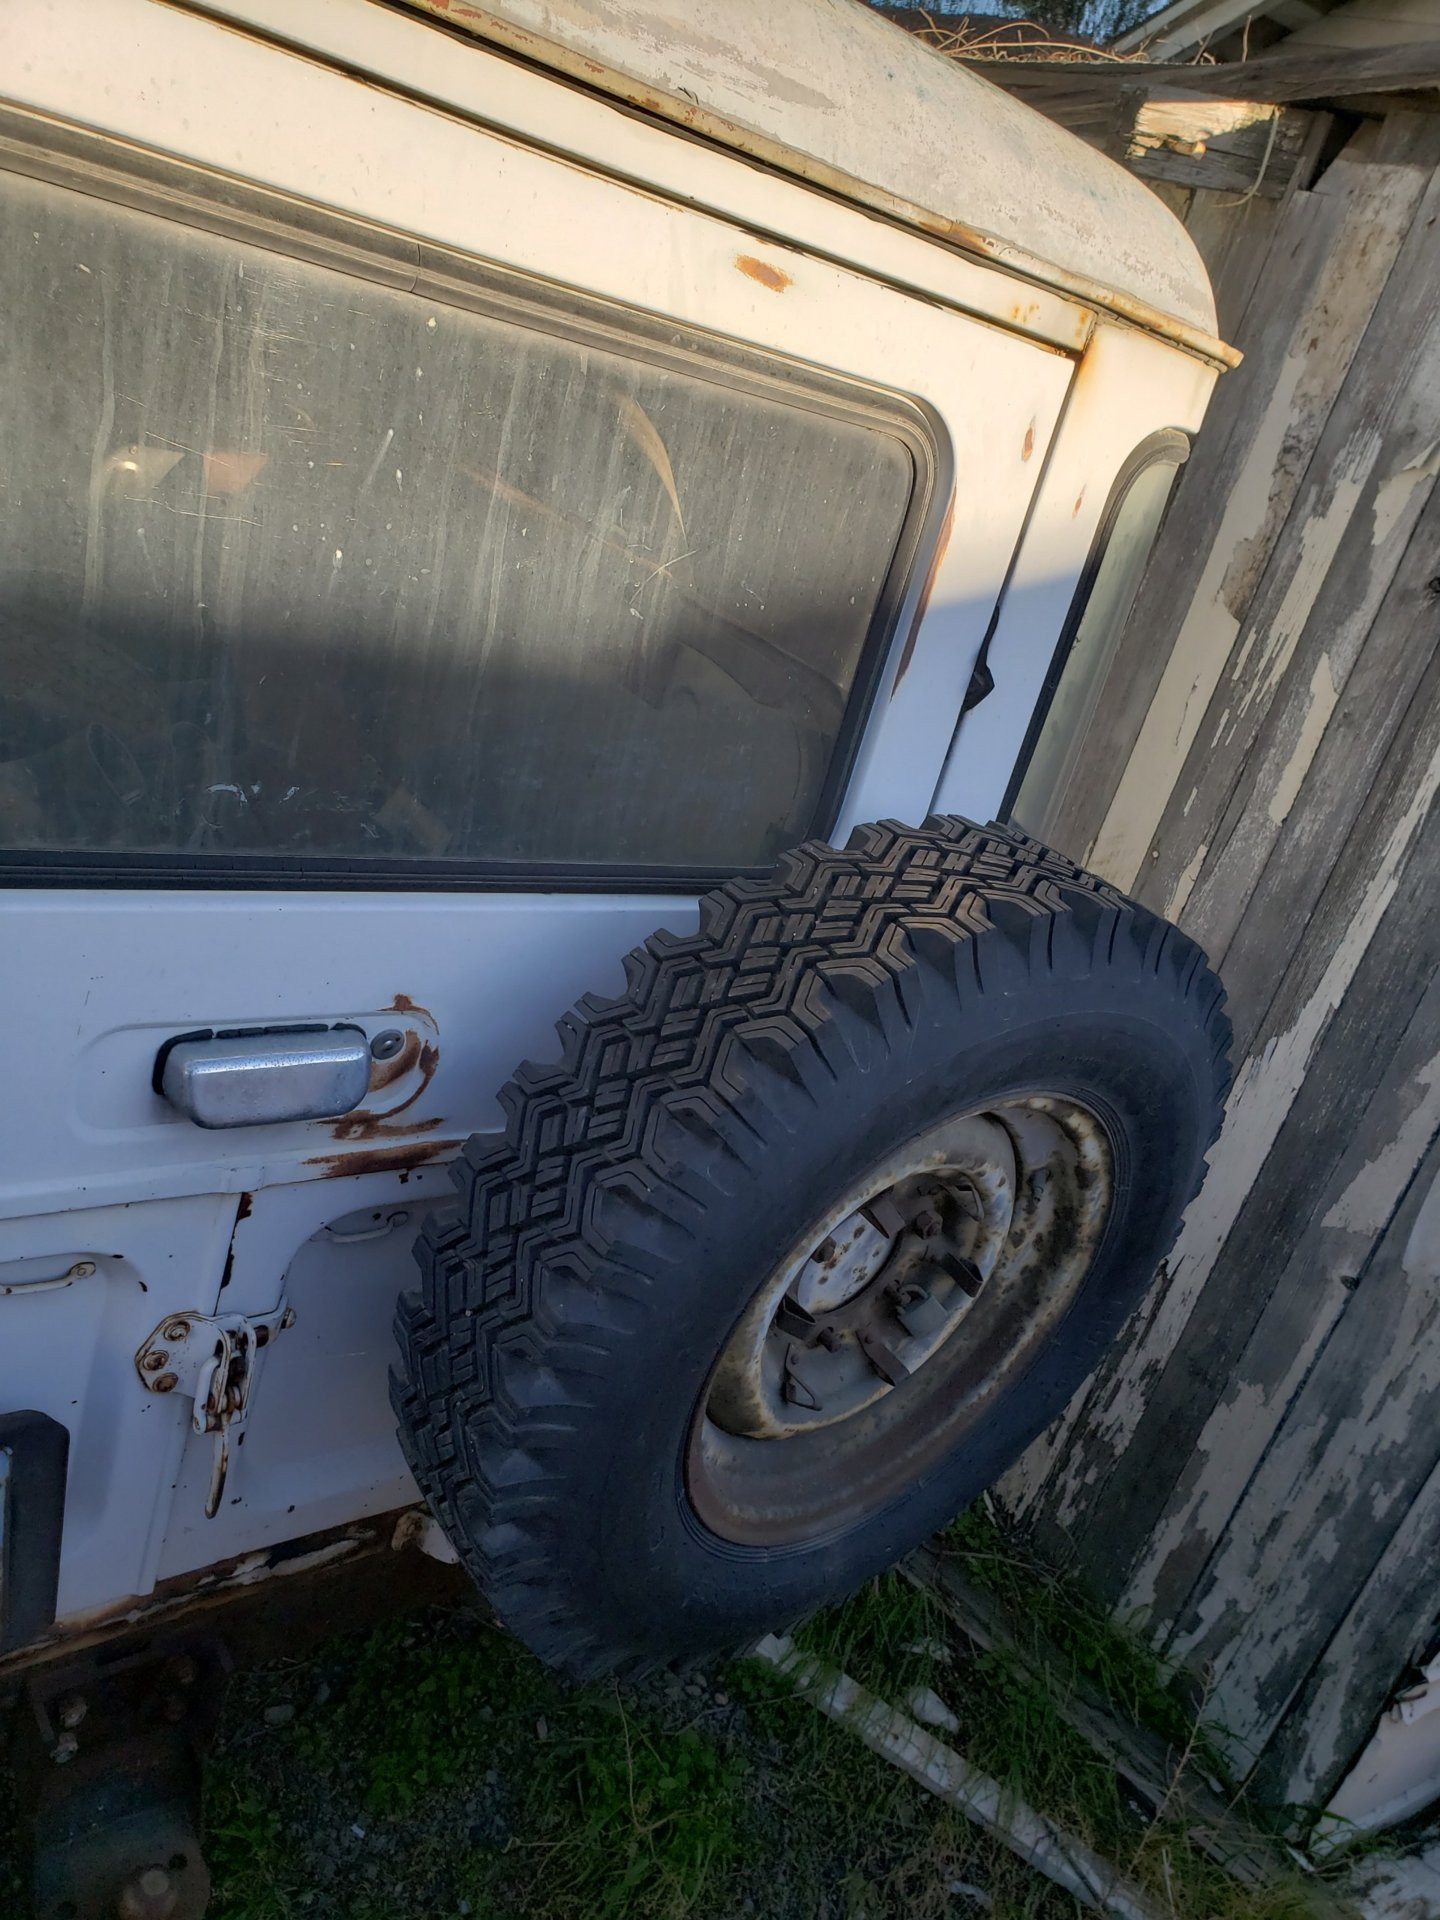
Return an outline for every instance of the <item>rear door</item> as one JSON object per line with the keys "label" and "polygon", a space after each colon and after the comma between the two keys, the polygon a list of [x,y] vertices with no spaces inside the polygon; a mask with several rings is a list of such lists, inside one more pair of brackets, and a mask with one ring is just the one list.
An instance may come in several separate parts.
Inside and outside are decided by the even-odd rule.
{"label": "rear door", "polygon": [[[222,1558],[398,1506],[411,1497],[385,1398],[390,1318],[420,1217],[449,1190],[444,1167],[468,1133],[502,1125],[496,1091],[519,1058],[551,1049],[553,1018],[582,991],[619,989],[622,955],[656,926],[690,927],[704,886],[867,817],[923,817],[1072,372],[1069,359],[991,327],[163,6],[115,0],[141,87],[112,87],[106,42],[32,24],[5,68],[19,96],[0,121],[0,673],[0,807],[13,1118],[0,1179],[0,1409],[39,1408],[72,1435],[59,1612],[101,1609]],[[166,1098],[165,1062],[178,1044],[209,1060],[234,1042],[277,1061],[282,1082],[310,1044],[361,1051],[365,1089],[343,1114],[262,1121]],[[261,1337],[243,1432],[221,1473],[217,1435],[195,1432],[196,1352],[213,1318]]]}

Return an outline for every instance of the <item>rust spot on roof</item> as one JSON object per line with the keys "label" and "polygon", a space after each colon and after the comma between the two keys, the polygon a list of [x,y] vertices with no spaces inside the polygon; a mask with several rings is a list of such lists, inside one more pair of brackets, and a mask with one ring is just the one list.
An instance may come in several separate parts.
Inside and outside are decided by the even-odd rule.
{"label": "rust spot on roof", "polygon": [[735,266],[743,273],[770,291],[781,293],[792,283],[792,276],[771,264],[747,253],[736,256]]}
{"label": "rust spot on roof", "polygon": [[456,1151],[463,1144],[457,1137],[409,1142],[403,1146],[390,1144],[312,1157],[305,1164],[323,1168],[323,1178],[345,1177],[376,1172],[397,1172],[403,1175],[418,1166]]}
{"label": "rust spot on roof", "polygon": [[1081,511],[1085,497],[1086,488],[1083,484],[1080,492],[1075,501],[1072,511],[1072,517],[1077,517]]}
{"label": "rust spot on roof", "polygon": [[1029,461],[1033,454],[1035,442],[1035,421],[1033,417],[1026,430],[1022,444],[1022,461]]}

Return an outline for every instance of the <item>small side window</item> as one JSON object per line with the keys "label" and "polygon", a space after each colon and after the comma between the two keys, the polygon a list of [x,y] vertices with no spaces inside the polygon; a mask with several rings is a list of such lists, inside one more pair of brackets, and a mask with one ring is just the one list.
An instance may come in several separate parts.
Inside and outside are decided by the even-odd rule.
{"label": "small side window", "polygon": [[1189,455],[1189,440],[1177,431],[1165,431],[1144,442],[1127,463],[1114,488],[1064,628],[1002,809],[1004,815],[1041,837],[1050,828],[1053,805],[1063,793],[1094,715],[1181,465]]}

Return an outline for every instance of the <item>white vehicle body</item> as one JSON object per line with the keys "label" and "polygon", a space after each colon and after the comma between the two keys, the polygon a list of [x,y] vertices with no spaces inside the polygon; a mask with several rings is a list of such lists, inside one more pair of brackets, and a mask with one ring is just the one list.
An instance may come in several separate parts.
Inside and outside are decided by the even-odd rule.
{"label": "white vehicle body", "polygon": [[[1194,431],[1223,364],[1203,272],[1178,224],[1120,170],[865,14],[835,5],[727,7],[723,22],[675,4],[668,35],[619,5],[388,8],[358,0],[220,0],[204,9],[154,0],[13,0],[0,21],[0,195],[65,280],[52,316],[57,388],[99,374],[89,443],[71,451],[74,591],[90,613],[124,590],[148,538],[167,606],[183,588],[202,609],[280,509],[261,471],[279,413],[255,420],[252,445],[150,427],[167,375],[122,315],[176,247],[231,304],[196,311],[193,352],[255,351],[250,400],[291,382],[296,418],[319,413],[307,379],[345,399],[346,359],[392,325],[416,351],[400,376],[378,347],[361,376],[351,522],[305,526],[317,608],[363,606],[348,577],[421,570],[419,520],[370,542],[373,488],[406,510],[440,412],[455,410],[468,329],[535,326],[583,360],[663,366],[686,395],[712,381],[837,421],[835,447],[876,434],[912,478],[813,794],[793,819],[775,799],[764,831],[842,839],[856,822],[950,810],[985,820],[1004,803],[1086,570],[1137,453]],[[70,1435],[53,1641],[126,1617],[223,1562],[414,1503],[386,1394],[392,1312],[420,1215],[449,1193],[446,1164],[468,1135],[500,1126],[496,1090],[519,1058],[549,1052],[554,1016],[584,990],[619,986],[621,956],[658,925],[688,930],[702,886],[738,866],[704,713],[711,694],[734,710],[736,786],[809,779],[780,692],[762,714],[719,658],[670,650],[660,694],[613,695],[615,712],[664,715],[670,779],[708,782],[693,858],[635,858],[646,821],[627,818],[620,856],[599,858],[578,827],[554,860],[473,855],[395,784],[380,866],[296,841],[223,859],[172,848],[47,845],[43,826],[9,830],[0,937],[12,1019],[0,1202],[0,1409],[45,1412]],[[362,1105],[337,1117],[199,1127],[156,1089],[156,1057],[178,1036],[295,1027],[384,1034]],[[206,1386],[163,1329],[213,1318],[268,1331],[217,1488],[217,1437],[193,1417]],[[613,402],[633,428],[625,458],[675,522],[673,541],[627,588],[637,636],[704,523],[642,397]],[[0,580],[32,565],[48,417],[0,405]],[[301,364],[271,301],[266,341],[231,299],[237,270],[328,317]],[[592,694],[575,668],[552,756],[569,764],[568,821],[607,769],[576,770],[575,728]],[[448,606],[424,670],[420,705],[478,668]],[[408,619],[398,615],[372,691],[423,744],[428,723],[403,707]],[[520,542],[534,499],[494,474],[474,497]],[[301,714],[337,643],[317,627],[284,699]],[[220,764],[209,786],[231,818],[260,797]],[[821,475],[807,475],[806,526],[840,510]],[[453,566],[465,541],[455,493],[439,494]],[[961,719],[982,645],[995,691]],[[15,250],[0,279],[6,306],[30,284]],[[765,481],[742,469],[728,484],[737,506]],[[184,301],[155,291],[157,334]],[[357,758],[337,713],[331,758]],[[125,355],[160,386],[136,396]],[[80,729],[107,724],[100,687]]]}

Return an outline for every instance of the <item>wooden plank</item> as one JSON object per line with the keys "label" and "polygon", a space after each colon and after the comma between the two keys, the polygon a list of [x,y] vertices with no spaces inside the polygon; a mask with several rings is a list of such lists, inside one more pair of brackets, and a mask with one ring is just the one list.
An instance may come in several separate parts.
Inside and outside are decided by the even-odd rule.
{"label": "wooden plank", "polygon": [[1284,50],[1245,61],[1203,65],[1148,64],[1134,61],[1054,62],[963,60],[966,67],[1057,117],[1065,110],[1095,112],[1099,103],[1129,89],[1181,89],[1205,96],[1281,105],[1344,100],[1359,93],[1382,94],[1440,87],[1440,40],[1422,38],[1363,51],[1321,48]]}
{"label": "wooden plank", "polygon": [[1198,189],[1192,192],[1185,225],[1204,260],[1211,281],[1217,312],[1217,331],[1222,339],[1238,341],[1246,310],[1267,264],[1281,212],[1277,202],[1257,196],[1237,205],[1234,195]]}
{"label": "wooden plank", "polygon": [[[1273,202],[1262,196],[1241,196],[1198,189],[1192,193],[1185,223],[1209,271],[1217,313],[1217,333],[1226,340],[1237,338],[1248,304],[1265,269],[1283,202]],[[1286,197],[1311,186],[1322,155],[1333,134],[1335,116],[1329,112],[1305,111],[1306,140]]]}
{"label": "wooden plank", "polygon": [[1265,1886],[1289,1877],[1294,1869],[1227,1802],[1184,1766],[1185,1756],[1155,1734],[1120,1719],[1101,1690],[1079,1673],[1058,1676],[1020,1644],[1002,1606],[969,1578],[954,1558],[928,1545],[909,1555],[901,1568],[911,1580],[935,1593],[949,1618],[978,1650],[1002,1655],[1008,1667],[1024,1676],[1051,1701],[1056,1711],[1152,1810],[1162,1808],[1185,1825],[1198,1847],[1242,1885]]}
{"label": "wooden plank", "polygon": [[[1428,1121],[1430,1149],[1281,1425],[1225,1534],[1202,1595],[1200,1617],[1175,1648],[1212,1663],[1215,1715],[1240,1743],[1256,1752],[1269,1740],[1345,1615],[1352,1597],[1381,1558],[1440,1460],[1440,1154],[1435,1089],[1440,1080],[1440,997],[1437,992],[1429,1009],[1428,1057],[1416,1078],[1431,1096],[1418,1102]],[[1372,1713],[1400,1679],[1403,1652],[1368,1703]]]}
{"label": "wooden plank", "polygon": [[1151,180],[1147,182],[1152,191],[1182,222],[1186,220],[1194,196],[1190,189],[1159,180]]}
{"label": "wooden plank", "polygon": [[[1324,208],[1330,215],[1317,229],[1319,268],[1312,278],[1299,270],[1316,256],[1292,257],[1278,244],[1255,310],[1262,317],[1278,279],[1277,323],[1264,330],[1249,365],[1261,373],[1261,393],[1280,379],[1279,366],[1302,364],[1317,330],[1339,356],[1322,385],[1290,386],[1294,423],[1284,408],[1253,462],[1244,435],[1254,431],[1260,407],[1247,408],[1229,434],[1203,435],[1176,505],[1122,645],[1102,710],[1105,721],[1085,743],[1055,838],[1082,854],[1096,814],[1113,805],[1117,764],[1125,765],[1137,697],[1147,703],[1164,664],[1167,625],[1198,596],[1201,577],[1217,600],[1229,574],[1243,588],[1244,571],[1265,559],[1299,479],[1297,468],[1315,442],[1356,347],[1353,305],[1358,282],[1374,300],[1399,244],[1396,217],[1418,204],[1428,176],[1410,161],[1393,157],[1417,137],[1412,128],[1368,128],[1325,176],[1326,193],[1297,195],[1282,219],[1302,228]],[[1212,1176],[1181,1263],[1156,1282],[1128,1340],[1006,1482],[1006,1497],[1057,1540],[1103,1500],[1102,1490],[1136,1430],[1148,1394],[1180,1333],[1244,1201],[1252,1175],[1283,1121],[1286,1090],[1320,1017],[1313,1007],[1294,1009],[1284,1055],[1271,1074],[1241,1053],[1236,1122],[1223,1146],[1222,1179]],[[1187,497],[1204,505],[1211,489],[1224,503],[1215,533],[1197,538],[1188,522]],[[1157,815],[1173,772],[1165,764],[1166,740],[1152,728],[1152,779],[1162,787]],[[1334,313],[1352,315],[1348,352],[1340,356]],[[1288,297],[1292,338],[1276,340]],[[1293,921],[1278,950],[1293,944]],[[1229,611],[1223,601],[1213,611],[1217,622]],[[1220,392],[1241,388],[1236,375]]]}
{"label": "wooden plank", "polygon": [[1224,976],[1231,993],[1237,1048],[1250,1050],[1268,1012],[1277,983],[1278,956],[1286,955],[1322,894],[1379,770],[1394,734],[1409,711],[1440,642],[1440,624],[1432,585],[1440,552],[1440,488],[1432,487],[1409,544],[1357,663],[1345,681],[1343,701],[1320,742],[1297,801],[1281,827],[1227,951]]}
{"label": "wooden plank", "polygon": [[[1305,1189],[1306,1212],[1300,1229],[1287,1244],[1272,1288],[1254,1286],[1253,1243],[1236,1245],[1211,1308],[1227,1331],[1220,1342],[1236,1354],[1230,1367],[1215,1353],[1220,1390],[1177,1480],[1176,1495],[1147,1539],[1127,1596],[1148,1605],[1156,1620],[1179,1621],[1170,1643],[1178,1657],[1221,1657],[1224,1649],[1211,1642],[1229,1590],[1250,1577],[1233,1562],[1231,1533],[1270,1443],[1279,1431],[1338,1322],[1349,1311],[1359,1277],[1414,1179],[1440,1120],[1440,1078],[1434,1067],[1440,1048],[1440,991],[1432,981],[1411,1016],[1372,1093],[1359,1089],[1352,1102],[1338,1101],[1350,1138],[1317,1187]],[[1306,1115],[1297,1115],[1296,1135],[1274,1172],[1288,1174],[1305,1149]],[[1356,993],[1390,985],[1403,971],[1403,962],[1357,982]],[[1350,1068],[1372,1022],[1362,1006],[1351,1024]],[[1248,1312],[1224,1294],[1260,1293],[1264,1305]],[[1414,915],[1407,924],[1387,926],[1387,934],[1414,935]],[[1328,1161],[1333,1150],[1334,1134],[1314,1142]],[[1434,914],[1440,896],[1433,886],[1426,893],[1427,910]],[[1318,1092],[1323,1100],[1336,1091],[1334,1078]],[[1237,1320],[1250,1326],[1239,1346]],[[1423,958],[1434,961],[1433,941]]]}
{"label": "wooden plank", "polygon": [[1440,1626],[1435,1570],[1440,1564],[1440,1469],[1434,1469],[1386,1549],[1364,1581],[1320,1659],[1315,1664],[1255,1769],[1255,1788],[1272,1801],[1323,1807],[1359,1752],[1406,1665],[1421,1663],[1432,1652]]}
{"label": "wooden plank", "polygon": [[1240,1067],[1206,1185],[1189,1210],[1164,1281],[1152,1290],[1134,1337],[1101,1373],[1049,1476],[1036,1512],[1046,1539],[1071,1537],[1091,1579],[1119,1599],[1269,1296],[1260,1278],[1273,1270],[1274,1249],[1293,1243],[1349,1140],[1357,1095],[1374,1083],[1422,993],[1415,956],[1440,937],[1440,914],[1410,866],[1440,787],[1440,665],[1434,665],[1297,949],[1290,976],[1258,1046]]}
{"label": "wooden plank", "polygon": [[1304,155],[1311,116],[1303,110],[1271,108],[1255,102],[1198,100],[1194,95],[1178,93],[1153,96],[1140,106],[1124,156],[1127,167],[1148,182],[1163,181],[1224,193],[1278,199],[1287,192]]}
{"label": "wooden plank", "polygon": [[[1422,877],[1382,923],[1340,1016],[1316,1055],[1308,1081],[1177,1345],[1173,1375],[1186,1405],[1166,1427],[1165,1452],[1150,1463],[1150,1498],[1125,1590],[1126,1602],[1166,1624],[1203,1608],[1194,1595],[1217,1541],[1334,1317],[1346,1304],[1345,1282],[1359,1270],[1367,1248],[1355,1245],[1354,1196],[1363,1193],[1377,1232],[1425,1148],[1435,1096],[1420,1084],[1434,1043],[1423,1012],[1409,1019],[1387,1064],[1387,1036],[1425,988],[1426,957],[1440,965],[1440,945],[1425,946],[1440,910],[1440,887]],[[1440,626],[1427,608],[1423,618],[1376,636],[1375,690],[1411,713],[1411,729],[1440,697]],[[1327,805],[1343,796],[1357,808],[1363,795],[1394,792],[1362,737],[1355,749],[1356,779],[1351,781],[1345,738],[1333,741],[1335,782],[1317,769],[1317,798]],[[1398,672],[1410,639],[1430,666],[1428,683]],[[1404,764],[1440,748],[1439,729],[1394,754]],[[1411,549],[1416,570],[1425,560],[1426,539],[1418,533]],[[1169,1477],[1174,1488],[1160,1505],[1153,1497]],[[1264,1198],[1269,1191],[1287,1208],[1282,1218]],[[1306,895],[1306,912],[1320,896],[1318,886]],[[1440,527],[1440,500],[1430,517]],[[1273,1289],[1258,1279],[1273,1272]]]}
{"label": "wooden plank", "polygon": [[1360,130],[1326,175],[1327,193],[1296,193],[1281,213],[1255,295],[1235,334],[1247,361],[1221,383],[1211,414],[1178,487],[1161,543],[1143,584],[1090,731],[1056,811],[1057,835],[1064,850],[1089,857],[1128,887],[1143,864],[1188,742],[1194,738],[1262,567],[1268,559],[1436,160],[1431,148],[1423,161],[1395,156],[1395,136],[1373,122]]}
{"label": "wooden plank", "polygon": [[[1189,817],[1179,835],[1192,843],[1177,861],[1173,828],[1163,847],[1151,847],[1169,805],[1182,809],[1195,779],[1195,761],[1207,758],[1219,711],[1211,703],[1232,660],[1245,665],[1241,630],[1289,515],[1309,478],[1309,497],[1327,481],[1324,468],[1310,469],[1323,434],[1336,441],[1330,420],[1440,157],[1440,121],[1410,121],[1410,159],[1397,166],[1355,165],[1341,202],[1346,214],[1327,254],[1315,291],[1294,327],[1292,310],[1258,308],[1262,349],[1271,333],[1284,327],[1279,368],[1267,384],[1244,389],[1264,418],[1255,443],[1264,460],[1223,493],[1219,524],[1192,599],[1178,603],[1184,614],[1153,703],[1096,842],[1092,864],[1120,885],[1134,886],[1144,870],[1146,896],[1168,906],[1205,837]],[[1312,577],[1302,571],[1285,617],[1293,627]],[[1295,196],[1292,209],[1333,203],[1332,193]],[[1361,433],[1349,456],[1363,469],[1370,443]],[[1152,873],[1151,855],[1168,863],[1163,876]],[[1177,792],[1177,778],[1188,759],[1192,765]],[[1289,549],[1297,567],[1304,548]]]}
{"label": "wooden plank", "polygon": [[1219,965],[1285,823],[1440,467],[1440,332],[1433,319],[1440,302],[1440,251],[1434,246],[1433,223],[1440,215],[1439,174],[1418,209],[1294,502],[1292,515],[1245,613],[1229,667],[1217,683],[1161,822],[1140,896],[1181,921]]}

